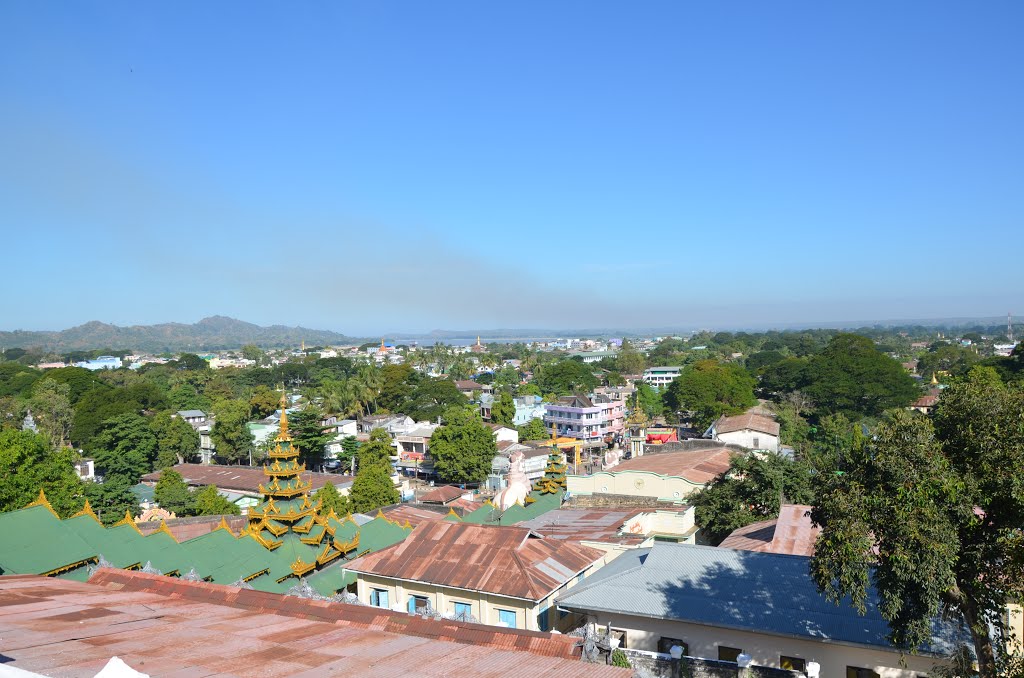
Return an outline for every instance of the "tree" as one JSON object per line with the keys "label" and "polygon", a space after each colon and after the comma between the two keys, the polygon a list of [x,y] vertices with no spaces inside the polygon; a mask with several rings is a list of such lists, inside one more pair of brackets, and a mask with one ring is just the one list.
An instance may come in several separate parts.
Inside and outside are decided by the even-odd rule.
{"label": "tree", "polygon": [[453,408],[445,414],[445,423],[433,432],[430,444],[430,454],[434,461],[435,471],[441,479],[447,482],[464,483],[476,483],[484,481],[490,471],[497,449],[492,430],[484,425],[478,413],[459,408]]}
{"label": "tree", "polygon": [[252,360],[258,365],[262,365],[266,357],[265,353],[255,344],[250,343],[243,346],[241,350],[242,357],[247,360]]}
{"label": "tree", "polygon": [[804,390],[823,413],[842,413],[849,417],[877,416],[887,409],[906,406],[920,394],[913,380],[897,361],[878,351],[870,339],[855,334],[839,334],[832,339],[822,352],[810,359],[807,376],[809,384]]}
{"label": "tree", "polygon": [[389,434],[381,428],[371,432],[369,441],[359,448],[357,470],[350,493],[350,497],[352,509],[357,512],[368,512],[380,507],[396,503],[401,499],[391,477],[393,471],[389,458],[394,452]]}
{"label": "tree", "polygon": [[259,385],[253,391],[249,401],[252,415],[261,419],[266,417],[276,412],[279,407],[280,401],[280,394],[264,385]]}
{"label": "tree", "polygon": [[193,384],[186,382],[172,388],[169,393],[169,399],[171,404],[177,411],[192,410],[208,411],[211,404],[210,400],[205,395],[201,395]]}
{"label": "tree", "polygon": [[880,594],[880,612],[889,621],[891,641],[901,648],[915,649],[932,636],[931,620],[941,613],[963,621],[970,630],[981,678],[1001,676],[1006,648],[990,628],[1003,629],[1002,611],[1007,600],[1019,600],[1024,593],[1024,555],[1019,528],[1024,522],[1024,497],[1019,470],[1024,467],[1024,430],[1019,421],[1024,408],[1024,388],[1004,385],[990,368],[976,368],[946,389],[932,419],[902,410],[894,411],[870,439],[841,450],[842,473],[821,473],[812,520],[822,527],[810,568],[820,590],[836,602],[848,595],[862,612],[870,581]]}
{"label": "tree", "polygon": [[65,367],[46,371],[43,379],[67,386],[68,390],[65,394],[69,399],[72,405],[76,404],[85,394],[98,386],[102,386],[103,382],[95,372],[81,367]]}
{"label": "tree", "polygon": [[514,400],[511,394],[504,391],[494,400],[491,411],[491,421],[496,424],[503,426],[511,427],[515,418],[516,409]]}
{"label": "tree", "polygon": [[662,415],[664,410],[662,398],[657,391],[645,382],[637,383],[633,406],[642,408],[647,417],[652,420]]}
{"label": "tree", "polygon": [[341,451],[337,457],[340,467],[340,471],[344,473],[349,473],[352,469],[352,464],[356,457],[360,444],[355,436],[345,436],[341,441]]}
{"label": "tree", "polygon": [[0,433],[0,479],[0,512],[19,509],[36,499],[41,488],[55,510],[65,518],[82,506],[83,484],[74,471],[74,466],[77,456],[70,448],[52,448],[47,436],[26,431],[3,429]]}
{"label": "tree", "polygon": [[236,505],[220,495],[215,485],[203,486],[194,496],[195,502],[195,515],[240,515],[240,508]]}
{"label": "tree", "polygon": [[176,360],[169,363],[174,369],[189,371],[203,371],[209,369],[209,363],[198,355],[190,353],[181,353]]}
{"label": "tree", "polygon": [[972,366],[981,359],[975,352],[957,345],[944,344],[921,356],[918,361],[917,372],[925,381],[930,380],[937,372],[943,372],[952,377],[962,376],[968,372]]}
{"label": "tree", "polygon": [[103,523],[109,526],[123,519],[127,514],[133,515],[138,512],[139,504],[138,499],[131,489],[134,484],[127,477],[118,475],[107,478],[101,483],[84,483],[85,494],[91,506]]}
{"label": "tree", "polygon": [[183,517],[193,514],[195,510],[195,500],[189,487],[180,474],[172,469],[166,468],[161,472],[161,476],[156,485],[154,493],[156,502],[164,509],[174,513],[179,517]]}
{"label": "tree", "polygon": [[542,440],[546,439],[550,436],[550,432],[546,427],[542,419],[536,418],[531,418],[527,423],[517,428],[520,441],[534,440]]}
{"label": "tree", "polygon": [[322,424],[323,414],[319,407],[313,405],[309,405],[290,416],[289,426],[293,445],[298,448],[300,459],[309,468],[320,468],[323,464],[325,447],[333,440],[333,436],[326,434]]}
{"label": "tree", "polygon": [[733,531],[755,522],[777,517],[784,497],[788,503],[808,504],[813,498],[810,466],[778,454],[759,453],[749,455],[737,455],[731,459],[729,469],[717,477],[703,489],[690,496],[689,500],[695,507],[696,521],[705,537],[717,545]]}
{"label": "tree", "polygon": [[616,359],[616,364],[619,372],[623,374],[632,375],[637,375],[642,374],[646,366],[646,360],[642,354],[634,348],[632,344],[629,340],[624,338]]}
{"label": "tree", "polygon": [[432,378],[427,378],[422,380],[413,390],[406,404],[398,410],[417,420],[424,421],[434,421],[443,415],[450,408],[463,406],[468,403],[468,399],[462,394],[451,380]]}
{"label": "tree", "polygon": [[560,396],[570,395],[577,392],[589,392],[599,385],[599,381],[594,375],[591,368],[580,361],[568,360],[563,360],[556,363],[539,367],[535,379],[542,392],[546,394],[550,393]]}
{"label": "tree", "polygon": [[663,399],[666,406],[671,412],[680,411],[693,413],[691,420],[700,431],[706,429],[720,416],[740,413],[756,404],[753,389],[755,382],[747,371],[735,364],[725,364],[712,360],[704,360],[685,367],[677,378],[667,386]]}
{"label": "tree", "polygon": [[215,447],[217,456],[224,459],[230,463],[238,463],[247,458],[253,446],[253,437],[247,425],[249,412],[249,406],[247,402],[236,400],[230,400],[219,402],[215,413],[216,419],[211,432],[211,439]]}
{"label": "tree", "polygon": [[340,495],[335,487],[332,483],[328,482],[313,495],[314,504],[317,500],[321,502],[320,512],[325,515],[333,509],[336,514],[340,516],[344,516],[351,512],[350,502],[347,496]]}
{"label": "tree", "polygon": [[74,416],[74,412],[70,400],[70,386],[45,378],[36,383],[29,406],[38,427],[50,440],[52,446],[57,449],[68,445]]}
{"label": "tree", "polygon": [[150,426],[157,443],[157,450],[154,467],[160,469],[193,461],[199,451],[200,441],[199,433],[187,422],[182,418],[174,416],[169,412],[165,411],[158,414],[151,419]]}
{"label": "tree", "polygon": [[104,476],[105,482],[107,478],[120,477],[128,481],[129,486],[136,485],[142,475],[152,470],[157,450],[157,442],[147,420],[139,414],[129,413],[117,416],[104,422],[99,433],[92,442],[92,451],[97,472]]}

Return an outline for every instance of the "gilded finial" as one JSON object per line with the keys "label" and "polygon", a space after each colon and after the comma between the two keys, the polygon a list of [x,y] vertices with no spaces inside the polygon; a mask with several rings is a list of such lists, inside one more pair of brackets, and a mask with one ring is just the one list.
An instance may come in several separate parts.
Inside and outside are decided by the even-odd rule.
{"label": "gilded finial", "polygon": [[91,517],[98,522],[101,522],[97,515],[92,508],[88,499],[86,499],[83,508],[75,514],[70,517],[74,518],[86,515]]}
{"label": "gilded finial", "polygon": [[42,487],[37,498],[37,499],[27,505],[25,508],[29,508],[35,506],[42,506],[51,512],[54,516],[60,518],[49,502]]}
{"label": "gilded finial", "polygon": [[286,409],[287,407],[287,400],[286,393],[282,391],[281,402],[280,401],[281,411],[279,433],[277,439],[280,440],[290,440],[288,433],[288,422]]}

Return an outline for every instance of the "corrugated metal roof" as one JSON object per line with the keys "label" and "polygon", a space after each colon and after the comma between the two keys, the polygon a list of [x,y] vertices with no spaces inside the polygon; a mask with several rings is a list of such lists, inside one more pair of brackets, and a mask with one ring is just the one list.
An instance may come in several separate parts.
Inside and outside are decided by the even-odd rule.
{"label": "corrugated metal roof", "polygon": [[[819,594],[809,574],[809,557],[763,553],[689,545],[657,544],[652,548],[631,550],[621,555],[582,584],[558,598],[558,604],[572,609],[602,611],[691,622],[713,626],[886,648],[892,648],[887,639],[888,625],[879,613],[877,596],[873,591],[868,595],[866,615],[861,616],[848,602],[837,606]],[[925,651],[947,653],[968,639],[956,626],[936,621],[934,639]]]}
{"label": "corrugated metal roof", "polygon": [[573,542],[547,540],[533,536],[530,530],[513,527],[493,527],[457,522],[441,521],[421,524],[403,541],[390,548],[359,558],[347,566],[350,571],[485,592],[533,600],[539,600],[602,557],[603,552]]}
{"label": "corrugated metal roof", "polygon": [[258,675],[267,677],[336,675],[375,678],[466,675],[478,678],[629,678],[632,670],[585,663],[573,657],[575,638],[418,617],[371,608],[318,601],[103,568],[87,583],[32,576],[0,577],[0,626],[6,665],[50,675],[93,677],[114,654],[136,669],[154,676]]}
{"label": "corrugated metal roof", "polygon": [[731,458],[736,452],[723,447],[700,450],[647,454],[627,460],[608,470],[609,473],[632,471],[644,471],[666,476],[682,477],[695,483],[706,484],[720,474],[728,470]]}

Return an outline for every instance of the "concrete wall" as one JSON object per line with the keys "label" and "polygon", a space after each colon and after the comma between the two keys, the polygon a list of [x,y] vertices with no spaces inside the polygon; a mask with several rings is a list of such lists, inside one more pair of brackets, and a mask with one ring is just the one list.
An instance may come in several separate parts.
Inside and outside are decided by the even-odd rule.
{"label": "concrete wall", "polygon": [[700,659],[692,657],[684,657],[678,660],[625,650],[633,668],[651,678],[805,678],[805,673],[767,667],[751,666],[743,674],[736,663]]}
{"label": "concrete wall", "polygon": [[633,471],[609,472],[601,471],[588,476],[567,475],[567,490],[574,494],[593,494],[597,493],[652,497],[661,500],[682,502],[695,491],[705,486],[678,476],[666,476],[644,471]]}
{"label": "concrete wall", "polygon": [[602,630],[610,622],[613,631],[625,631],[625,648],[657,652],[659,640],[663,637],[681,640],[687,645],[687,655],[717,660],[719,646],[738,648],[751,656],[755,665],[780,668],[780,655],[818,662],[821,666],[821,678],[844,677],[848,666],[871,669],[884,678],[915,678],[927,674],[935,664],[943,662],[939,658],[907,655],[903,656],[898,652],[851,645],[846,645],[725,629],[683,622],[605,613],[592,618]]}

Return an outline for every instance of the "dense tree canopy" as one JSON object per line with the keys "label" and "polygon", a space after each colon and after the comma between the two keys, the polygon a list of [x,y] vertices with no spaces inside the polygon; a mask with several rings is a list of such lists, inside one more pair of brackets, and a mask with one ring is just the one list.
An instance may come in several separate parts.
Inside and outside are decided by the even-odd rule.
{"label": "dense tree canopy", "polygon": [[40,490],[44,490],[50,503],[61,516],[66,517],[81,508],[84,488],[73,467],[77,456],[70,448],[54,448],[46,436],[30,432],[5,429],[0,431],[0,484],[0,512],[20,509],[37,498]]}
{"label": "dense tree canopy", "polygon": [[572,360],[563,360],[558,362],[540,367],[535,377],[538,386],[544,394],[553,394],[559,396],[571,395],[578,392],[585,393],[590,391],[599,385],[599,381],[594,375],[591,367],[581,362]]}
{"label": "dense tree canopy", "polygon": [[168,468],[164,468],[154,490],[154,498],[161,508],[174,513],[178,517],[185,517],[193,514],[195,510],[195,500],[189,487],[179,472]]}
{"label": "dense tree canopy", "polygon": [[322,422],[324,416],[322,411],[317,405],[309,405],[289,416],[289,427],[293,445],[298,448],[300,461],[305,464],[307,468],[318,469],[322,466],[325,454],[325,446],[333,440],[333,436],[326,432]]}
{"label": "dense tree canopy", "polygon": [[194,509],[196,515],[236,515],[240,514],[240,508],[219,493],[217,487],[213,485],[201,487],[194,495]]}
{"label": "dense tree canopy", "polygon": [[753,391],[755,383],[753,378],[742,368],[735,364],[724,364],[709,359],[685,367],[677,378],[666,389],[663,399],[670,412],[691,412],[694,426],[701,430],[706,428],[721,415],[740,413],[757,403]]}
{"label": "dense tree canopy", "polygon": [[253,447],[253,437],[247,425],[249,416],[249,406],[245,401],[229,400],[218,403],[215,413],[216,418],[211,434],[217,457],[229,463],[238,463],[244,460],[248,461],[248,456]]}
{"label": "dense tree canopy", "polygon": [[380,507],[397,503],[400,497],[391,477],[393,472],[389,457],[393,455],[395,451],[391,444],[391,437],[382,429],[376,429],[371,432],[369,441],[359,447],[357,461],[357,472],[349,495],[352,509],[357,512],[368,512]]}
{"label": "dense tree canopy", "polygon": [[860,335],[841,334],[833,338],[821,353],[811,358],[807,371],[807,386],[803,389],[821,411],[829,413],[842,413],[850,417],[877,416],[887,409],[909,405],[919,394],[919,389],[900,363],[878,351],[871,340]]}
{"label": "dense tree canopy", "polygon": [[543,440],[550,437],[550,430],[547,429],[542,419],[538,418],[531,418],[527,423],[517,428],[520,441],[530,441]]}
{"label": "dense tree canopy", "polygon": [[444,482],[465,483],[476,483],[483,482],[490,471],[497,450],[493,432],[485,426],[478,413],[469,411],[463,408],[453,408],[444,415],[445,423],[432,434],[430,445],[430,452],[436,473]]}
{"label": "dense tree canopy", "polygon": [[1020,600],[1024,592],[1024,552],[1019,531],[1024,522],[1024,490],[1019,469],[1024,468],[1023,388],[1004,386],[993,371],[976,367],[967,378],[946,389],[932,419],[902,410],[894,411],[871,438],[837,451],[842,472],[820,474],[813,520],[822,527],[811,569],[820,589],[837,602],[847,595],[862,610],[869,581],[878,589],[881,599],[880,611],[890,624],[892,642],[904,648],[916,648],[931,635],[931,620],[942,611],[961,618],[970,629],[982,678],[999,676],[1005,649],[989,630],[1002,628],[1002,610],[1006,600]]}
{"label": "dense tree canopy", "polygon": [[104,477],[105,482],[115,476],[127,479],[129,486],[137,484],[141,476],[152,471],[157,451],[157,440],[148,422],[143,416],[127,412],[104,422],[99,432],[93,439],[90,450],[95,460],[96,472]]}
{"label": "dense tree canopy", "polygon": [[516,409],[514,400],[511,394],[503,391],[495,397],[491,411],[491,421],[496,424],[509,427],[513,425]]}

